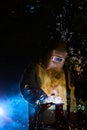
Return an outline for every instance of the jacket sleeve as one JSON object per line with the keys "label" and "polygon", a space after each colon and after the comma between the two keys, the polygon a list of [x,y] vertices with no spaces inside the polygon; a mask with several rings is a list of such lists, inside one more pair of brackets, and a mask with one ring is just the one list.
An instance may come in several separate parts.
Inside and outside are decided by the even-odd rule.
{"label": "jacket sleeve", "polygon": [[36,66],[35,65],[31,65],[31,67],[29,64],[28,69],[27,67],[22,76],[22,77],[20,85],[20,90],[22,95],[27,102],[28,100],[28,103],[33,104],[39,103],[43,103],[43,102],[47,96],[42,89],[41,90],[40,83],[38,77],[38,75],[36,71]]}

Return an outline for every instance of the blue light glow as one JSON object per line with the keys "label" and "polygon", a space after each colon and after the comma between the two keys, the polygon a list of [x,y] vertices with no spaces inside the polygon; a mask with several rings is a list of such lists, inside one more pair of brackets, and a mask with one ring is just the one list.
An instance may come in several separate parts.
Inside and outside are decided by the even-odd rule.
{"label": "blue light glow", "polygon": [[27,130],[28,128],[28,122],[27,124],[28,120],[28,112],[27,114],[28,110],[28,106],[26,101],[25,103],[25,101],[21,95],[22,94],[17,94],[19,95],[7,97],[3,100],[0,101],[0,130]]}

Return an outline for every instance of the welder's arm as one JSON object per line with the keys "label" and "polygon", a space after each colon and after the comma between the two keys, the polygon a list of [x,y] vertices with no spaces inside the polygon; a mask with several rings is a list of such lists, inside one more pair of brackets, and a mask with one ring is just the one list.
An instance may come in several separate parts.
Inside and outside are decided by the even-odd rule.
{"label": "welder's arm", "polygon": [[20,84],[20,89],[21,93],[24,98],[24,99],[28,101],[28,103],[34,104],[38,103],[42,103],[43,101],[43,99],[44,101],[47,96],[40,87],[40,82],[39,84],[38,78],[35,71],[33,69],[32,71],[26,70],[23,75],[22,80]]}

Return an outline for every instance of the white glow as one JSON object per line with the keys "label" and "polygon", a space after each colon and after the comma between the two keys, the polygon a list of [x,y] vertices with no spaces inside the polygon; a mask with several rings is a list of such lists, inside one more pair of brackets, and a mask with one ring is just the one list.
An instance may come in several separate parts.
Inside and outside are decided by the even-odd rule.
{"label": "white glow", "polygon": [[50,103],[59,104],[63,103],[64,105],[64,103],[61,97],[58,96],[58,97],[49,96],[45,101],[45,103]]}
{"label": "white glow", "polygon": [[1,107],[0,109],[0,115],[3,115],[4,113],[3,109]]}

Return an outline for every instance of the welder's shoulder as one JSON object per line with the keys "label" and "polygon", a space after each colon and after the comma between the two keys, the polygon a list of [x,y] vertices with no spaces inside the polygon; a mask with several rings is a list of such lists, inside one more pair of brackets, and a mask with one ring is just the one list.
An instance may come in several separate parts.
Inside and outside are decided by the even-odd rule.
{"label": "welder's shoulder", "polygon": [[29,65],[25,68],[24,73],[25,74],[26,73],[30,74],[36,71],[37,69],[37,64],[33,63],[29,63],[31,64],[27,64]]}

